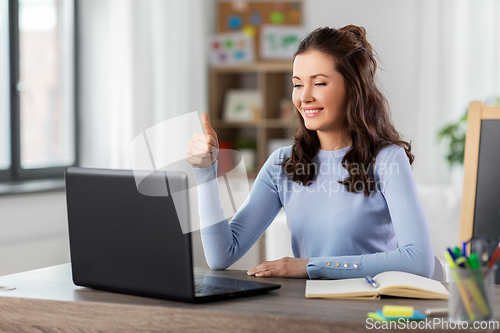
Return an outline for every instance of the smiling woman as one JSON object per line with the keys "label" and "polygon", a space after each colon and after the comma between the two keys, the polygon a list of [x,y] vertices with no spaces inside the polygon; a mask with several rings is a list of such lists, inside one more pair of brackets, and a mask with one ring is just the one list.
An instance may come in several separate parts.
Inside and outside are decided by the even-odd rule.
{"label": "smiling woman", "polygon": [[229,223],[225,218],[220,202],[216,179],[217,135],[204,114],[205,133],[200,133],[191,141],[188,157],[199,185],[199,196],[202,240],[208,264],[213,269],[227,268],[249,250],[270,225],[281,208],[285,209],[294,257],[265,262],[249,270],[247,274],[262,277],[272,276],[322,278],[344,278],[372,276],[384,271],[403,271],[428,277],[432,275],[434,263],[429,227],[419,199],[410,164],[413,160],[410,144],[402,140],[390,121],[388,103],[375,84],[376,62],[364,28],[350,25],[337,30],[329,27],[316,29],[302,40],[294,57],[293,68],[293,102],[296,106],[299,122],[293,145],[276,150],[269,158],[258,174],[248,198]]}
{"label": "smiling woman", "polygon": [[294,57],[293,78],[294,86],[293,101],[301,116],[291,156],[282,163],[286,171],[294,180],[306,185],[313,180],[315,174],[311,173],[306,174],[298,172],[305,165],[308,169],[319,149],[328,151],[341,149],[352,145],[343,160],[343,165],[349,172],[349,177],[341,182],[349,192],[358,192],[361,188],[367,197],[375,189],[373,176],[367,172],[373,163],[378,151],[391,144],[403,147],[411,165],[414,159],[409,143],[401,140],[399,134],[390,122],[388,102],[376,86],[375,79],[377,64],[373,50],[366,38],[365,28],[349,25],[340,29],[318,28],[302,41]]}

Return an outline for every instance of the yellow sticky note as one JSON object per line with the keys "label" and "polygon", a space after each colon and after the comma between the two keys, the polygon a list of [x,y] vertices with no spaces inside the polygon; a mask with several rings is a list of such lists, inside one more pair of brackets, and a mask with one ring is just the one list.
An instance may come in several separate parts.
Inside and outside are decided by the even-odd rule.
{"label": "yellow sticky note", "polygon": [[393,317],[406,318],[413,317],[414,313],[414,308],[410,306],[393,306],[387,305],[383,307],[382,312],[385,318],[386,317]]}
{"label": "yellow sticky note", "polygon": [[254,26],[248,25],[243,28],[243,33],[248,36],[251,37],[255,36],[256,31]]}

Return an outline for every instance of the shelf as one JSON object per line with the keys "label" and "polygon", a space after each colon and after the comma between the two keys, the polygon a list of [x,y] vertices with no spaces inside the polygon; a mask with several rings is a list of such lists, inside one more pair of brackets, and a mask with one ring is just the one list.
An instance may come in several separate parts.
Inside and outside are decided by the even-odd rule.
{"label": "shelf", "polygon": [[265,122],[262,123],[263,127],[268,128],[284,128],[288,127],[293,124],[293,120],[291,119],[266,119]]}
{"label": "shelf", "polygon": [[280,61],[270,62],[272,61],[264,62],[244,64],[224,65],[217,65],[211,66],[211,70],[215,72],[227,73],[264,72],[292,72],[292,61]]}
{"label": "shelf", "polygon": [[220,120],[213,120],[212,123],[213,126],[219,128],[253,128],[257,127],[266,128],[284,128],[289,126],[292,124],[292,120],[284,119],[264,119],[259,121],[251,122],[240,122]]}
{"label": "shelf", "polygon": [[213,126],[219,128],[251,128],[259,126],[259,122],[239,122],[220,120],[213,120],[212,123]]}
{"label": "shelf", "polygon": [[[288,134],[286,130],[291,123],[292,119],[281,119],[281,100],[290,98],[293,88],[291,77],[292,73],[292,61],[268,61],[248,64],[228,65],[217,65],[210,67],[209,78],[209,102],[211,122],[220,139],[234,145],[238,139],[248,137],[255,139],[256,143],[256,158],[255,169],[259,170],[264,164],[268,157],[268,147],[271,140],[285,138]],[[226,93],[233,89],[245,89],[258,90],[261,94],[263,103],[259,118],[249,121],[228,121],[224,119],[224,106]]]}

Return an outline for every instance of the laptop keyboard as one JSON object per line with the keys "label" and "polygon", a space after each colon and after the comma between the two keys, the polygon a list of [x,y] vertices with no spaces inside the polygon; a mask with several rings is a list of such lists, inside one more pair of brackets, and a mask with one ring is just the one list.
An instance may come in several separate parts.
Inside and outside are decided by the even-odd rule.
{"label": "laptop keyboard", "polygon": [[240,290],[241,289],[231,287],[206,284],[195,284],[195,295],[198,296],[216,294],[228,293],[233,292]]}

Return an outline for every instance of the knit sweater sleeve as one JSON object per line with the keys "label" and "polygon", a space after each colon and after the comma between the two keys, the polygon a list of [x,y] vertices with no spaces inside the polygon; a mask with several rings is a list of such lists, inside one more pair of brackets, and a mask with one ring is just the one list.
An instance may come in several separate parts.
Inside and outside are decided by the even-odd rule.
{"label": "knit sweater sleeve", "polygon": [[275,165],[279,154],[279,149],[270,156],[256,178],[248,197],[229,222],[225,217],[220,198],[219,190],[216,179],[217,162],[209,168],[192,168],[198,184],[199,211],[201,227],[201,236],[207,262],[211,269],[224,269],[230,266],[242,257],[262,235],[275,218],[282,206],[278,193],[276,184],[273,176],[280,166]]}
{"label": "knit sweater sleeve", "polygon": [[383,195],[386,201],[391,218],[398,246],[395,250],[383,252],[358,255],[309,258],[307,271],[310,278],[325,278],[332,279],[362,277],[369,275],[373,276],[384,271],[403,271],[427,277],[431,277],[434,267],[434,257],[429,226],[420,201],[410,165],[404,150],[399,147],[392,147],[382,156],[377,156],[377,161],[374,170],[377,188]]}

